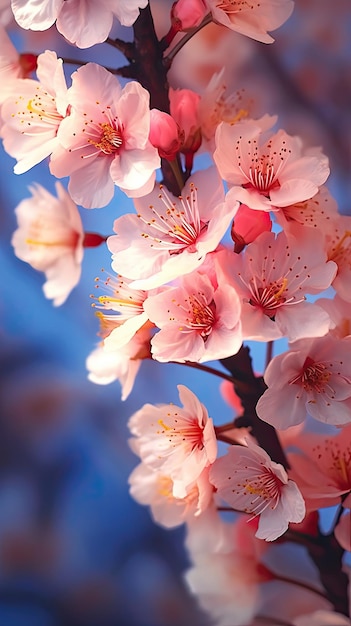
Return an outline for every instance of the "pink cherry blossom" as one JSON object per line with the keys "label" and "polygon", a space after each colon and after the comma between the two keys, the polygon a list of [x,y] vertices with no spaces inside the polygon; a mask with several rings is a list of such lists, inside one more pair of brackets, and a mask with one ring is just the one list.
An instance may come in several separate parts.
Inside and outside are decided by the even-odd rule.
{"label": "pink cherry blossom", "polygon": [[38,81],[30,79],[18,79],[11,85],[11,95],[3,104],[1,110],[1,116],[4,123],[1,130],[5,150],[18,161],[14,169],[16,174],[23,173],[50,155],[58,145],[57,133],[60,125],[67,112],[67,88],[63,71],[62,59],[58,59],[55,52],[47,51],[38,56],[38,62],[37,73]]}
{"label": "pink cherry blossom", "polygon": [[249,2],[242,2],[242,0],[206,0],[207,5],[212,14],[214,20],[237,32],[264,43],[271,43],[275,40],[267,33],[276,29],[282,25],[290,16],[293,10],[294,4],[292,0],[252,0]]}
{"label": "pink cherry blossom", "polygon": [[61,305],[66,299],[73,288],[78,284],[81,273],[81,264],[83,256],[83,243],[84,235],[79,213],[77,207],[60,183],[56,183],[57,198],[52,195],[40,185],[30,187],[32,197],[22,201],[15,210],[19,228],[13,233],[12,242],[16,256],[36,269],[45,273],[47,280],[43,288],[46,297],[52,299],[55,306]]}
{"label": "pink cherry blossom", "polygon": [[[101,325],[106,328],[110,327],[110,331],[104,337],[104,349],[107,351],[116,351],[131,340],[134,335],[148,322],[148,317],[144,309],[144,301],[148,296],[148,292],[140,290],[131,289],[129,285],[129,281],[120,276],[116,276],[108,275],[104,281],[96,280],[95,286],[98,292],[105,292],[97,296],[93,296],[95,301],[93,306],[99,310],[98,315]],[[112,311],[117,314],[112,315],[106,312]]]}
{"label": "pink cherry blossom", "polygon": [[110,352],[105,350],[101,344],[87,357],[86,366],[88,370],[88,379],[92,382],[102,385],[106,385],[118,380],[121,385],[122,391],[121,400],[126,400],[133,388],[136,377],[142,362],[145,358],[150,358],[150,332],[148,328],[141,328],[132,338],[129,342],[120,348]]}
{"label": "pink cherry blossom", "polygon": [[160,166],[160,158],[157,151],[149,141],[150,120],[149,93],[136,81],[129,82],[123,89],[116,77],[102,67],[94,63],[89,63],[75,71],[72,77],[72,86],[67,93],[70,106],[70,114],[61,125],[57,136],[61,145],[52,157],[50,167],[51,173],[58,177],[70,176],[69,190],[74,200],[86,208],[101,207],[109,203],[114,193],[114,186],[118,185],[130,196],[142,195],[150,192],[154,185],[155,171]]}
{"label": "pink cherry blossom", "polygon": [[22,28],[41,31],[49,28],[57,19],[57,29],[69,42],[81,48],[86,48],[105,41],[111,31],[114,15],[118,18],[123,26],[132,26],[139,14],[139,9],[147,6],[148,0],[98,0],[52,0],[12,0],[11,4],[15,19]]}
{"label": "pink cherry blossom", "polygon": [[305,507],[303,498],[296,484],[289,479],[283,466],[272,461],[266,452],[261,448],[248,442],[248,447],[232,445],[226,455],[217,459],[210,470],[210,480],[217,489],[218,495],[235,509],[259,516],[259,523],[256,537],[270,541],[275,540],[287,530],[289,522],[301,522],[305,515]]}
{"label": "pink cherry blossom", "polygon": [[315,303],[307,302],[305,294],[316,294],[328,288],[334,277],[337,266],[332,262],[327,262],[325,253],[322,247],[319,234],[311,229],[304,229],[299,238],[288,237],[282,232],[276,236],[271,232],[264,232],[239,255],[229,251],[218,252],[216,259],[218,274],[226,282],[234,285],[242,302],[242,329],[244,338],[266,342],[286,335],[292,342],[302,337],[324,336],[328,331],[331,322],[325,311]]}
{"label": "pink cherry blossom", "polygon": [[215,461],[217,450],[217,443],[212,420],[208,415],[206,408],[186,386],[178,385],[179,395],[183,408],[172,404],[164,404],[157,406],[146,404],[130,418],[129,427],[134,437],[131,441],[132,448],[149,468],[167,476],[173,481],[173,496],[179,498],[186,497],[188,488],[198,480],[203,470]]}
{"label": "pink cherry blossom", "polygon": [[180,276],[199,268],[208,254],[216,249],[227,229],[239,205],[235,202],[225,202],[222,183],[215,168],[201,170],[189,179],[180,198],[176,198],[162,187],[143,198],[135,201],[137,215],[127,214],[114,221],[114,231],[118,234],[108,238],[107,242],[112,255],[112,266],[115,271],[133,280],[132,287],[140,289],[149,289],[160,286]]}
{"label": "pink cherry blossom", "polygon": [[[288,454],[289,463],[291,467],[290,475],[297,483],[305,499],[307,509],[311,511],[340,504],[347,494],[351,493],[351,425],[349,424],[336,434],[327,435],[319,433],[306,433],[299,438],[295,446],[298,450]],[[345,506],[351,503],[349,495],[344,502]]]}
{"label": "pink cherry blossom", "polygon": [[159,361],[193,361],[200,362],[223,358],[237,353],[242,343],[240,315],[241,311],[239,298],[234,288],[223,283],[215,289],[207,276],[196,273],[192,273],[183,278],[180,286],[166,290],[154,296],[150,296],[144,303],[144,308],[150,319],[160,330],[154,336],[151,343],[153,357]]}
{"label": "pink cherry blossom", "polygon": [[329,174],[328,159],[317,149],[305,151],[300,138],[288,135],[283,129],[274,134],[267,132],[271,118],[266,116],[260,120],[243,120],[233,125],[221,123],[216,132],[216,149],[214,153],[214,159],[222,177],[235,188],[236,199],[250,208],[269,211],[307,200],[317,194],[319,188],[326,180]]}
{"label": "pink cherry blossom", "polygon": [[284,429],[304,421],[307,413],[319,421],[334,425],[341,425],[351,422],[351,364],[350,360],[351,338],[339,339],[328,335],[324,337],[313,339],[306,339],[293,345],[289,351],[278,355],[272,359],[265,372],[264,379],[268,387],[259,400],[256,409],[260,418],[280,429]]}
{"label": "pink cherry blossom", "polygon": [[195,483],[187,488],[185,497],[179,498],[173,496],[173,482],[170,477],[152,470],[141,462],[133,471],[129,478],[130,492],[133,498],[141,504],[150,506],[153,518],[157,523],[167,528],[176,527],[194,517],[201,515],[203,511],[207,508],[212,500],[213,492],[213,488],[208,479],[208,468],[205,468]]}

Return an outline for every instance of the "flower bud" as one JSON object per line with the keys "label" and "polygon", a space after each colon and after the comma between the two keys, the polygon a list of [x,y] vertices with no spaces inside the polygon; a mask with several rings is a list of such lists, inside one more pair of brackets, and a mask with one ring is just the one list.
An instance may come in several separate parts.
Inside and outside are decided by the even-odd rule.
{"label": "flower bud", "polygon": [[240,253],[246,245],[252,242],[262,233],[266,231],[271,231],[272,223],[268,212],[251,209],[242,203],[238,210],[233,221],[231,232],[232,239],[235,245],[234,250],[236,253]]}
{"label": "flower bud", "polygon": [[173,161],[180,147],[179,129],[173,118],[168,114],[157,109],[152,109],[150,112],[150,128],[149,139],[152,145],[157,148],[160,156],[168,160]]}
{"label": "flower bud", "polygon": [[186,31],[196,27],[200,24],[207,12],[206,6],[203,0],[179,0],[173,4],[171,11],[172,26],[176,28],[179,31]]}

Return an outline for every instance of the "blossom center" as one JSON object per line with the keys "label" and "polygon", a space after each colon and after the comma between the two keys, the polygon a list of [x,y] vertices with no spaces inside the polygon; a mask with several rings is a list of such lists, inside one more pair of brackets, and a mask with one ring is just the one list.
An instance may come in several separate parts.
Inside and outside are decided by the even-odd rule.
{"label": "blossom center", "polygon": [[249,2],[246,0],[223,0],[217,3],[217,8],[229,14],[234,13],[238,13],[244,10],[252,10],[256,7],[254,4]]}
{"label": "blossom center", "polygon": [[303,366],[303,371],[296,376],[289,380],[289,384],[301,384],[305,391],[309,392],[313,391],[319,393],[324,393],[329,386],[328,384],[331,377],[331,372],[329,371],[324,363],[315,363],[311,357],[307,357]]}
{"label": "blossom center", "polygon": [[328,256],[328,259],[333,261],[339,265],[339,266],[346,262],[351,266],[351,231],[345,231],[344,235],[340,238],[338,242],[332,247],[330,252]]}
{"label": "blossom center", "polygon": [[95,141],[89,138],[89,143],[93,144],[96,147],[104,154],[109,155],[118,152],[123,143],[123,138],[122,133],[120,128],[115,128],[108,123],[101,123],[100,126],[102,130],[102,133],[99,141]]}
{"label": "blossom center", "polygon": [[[169,412],[164,420],[159,418],[158,424],[162,429],[157,431],[157,434],[163,434],[172,446],[183,445],[190,449],[191,451],[197,448],[201,450],[203,447],[203,429],[197,420],[181,418],[176,412],[173,416]],[[170,423],[167,423],[168,418],[171,418]]]}
{"label": "blossom center", "polygon": [[284,295],[288,282],[286,278],[283,278],[268,285],[258,285],[256,278],[250,279],[249,287],[252,295],[249,301],[250,304],[261,309],[263,313],[272,319],[274,316],[277,309],[289,301]]}
{"label": "blossom center", "polygon": [[213,327],[216,321],[216,306],[214,300],[207,304],[204,295],[200,293],[196,295],[194,293],[188,297],[186,301],[188,305],[187,315],[183,324],[179,329],[182,333],[197,331],[204,341],[206,341],[211,333]]}
{"label": "blossom center", "polygon": [[196,243],[199,236],[207,229],[208,225],[201,221],[197,199],[197,188],[192,184],[189,195],[185,197],[179,197],[177,203],[172,200],[161,184],[160,189],[159,200],[165,207],[160,206],[156,207],[150,204],[149,209],[154,217],[148,218],[142,214],[138,214],[138,218],[144,222],[146,228],[141,234],[142,238],[150,240],[150,246],[156,249],[166,249],[172,255],[181,253],[185,248],[190,252],[196,252]]}
{"label": "blossom center", "polygon": [[247,494],[255,496],[251,501],[250,506],[246,508],[246,512],[256,515],[260,515],[269,505],[271,509],[275,509],[280,499],[281,493],[281,489],[283,484],[277,476],[268,468],[262,467],[262,474],[258,470],[256,475],[239,486],[244,488]]}

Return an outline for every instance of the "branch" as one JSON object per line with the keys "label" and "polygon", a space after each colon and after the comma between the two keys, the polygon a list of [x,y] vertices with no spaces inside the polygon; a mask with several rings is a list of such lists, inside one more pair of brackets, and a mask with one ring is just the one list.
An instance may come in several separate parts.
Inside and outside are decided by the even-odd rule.
{"label": "branch", "polygon": [[240,427],[250,427],[252,434],[257,440],[260,446],[269,454],[273,461],[282,464],[286,469],[290,468],[288,462],[279,440],[278,436],[274,428],[259,418],[256,412],[256,404],[266,388],[265,384],[262,377],[256,377],[253,371],[249,348],[242,346],[237,354],[231,357],[221,360],[222,365],[230,372],[235,380],[234,387],[236,393],[239,397],[244,408],[244,414],[235,420],[235,426]]}

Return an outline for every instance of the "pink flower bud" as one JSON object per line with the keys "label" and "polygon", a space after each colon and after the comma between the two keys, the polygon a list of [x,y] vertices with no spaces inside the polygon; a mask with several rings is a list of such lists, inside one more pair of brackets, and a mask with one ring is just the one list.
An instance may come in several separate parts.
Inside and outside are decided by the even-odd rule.
{"label": "pink flower bud", "polygon": [[179,129],[173,118],[168,114],[157,109],[152,109],[150,112],[150,130],[149,139],[152,145],[157,148],[160,156],[170,161],[174,159],[180,147]]}
{"label": "pink flower bud", "polygon": [[240,253],[246,245],[252,242],[262,233],[266,231],[271,231],[272,223],[268,212],[266,211],[253,210],[242,203],[238,210],[233,221],[231,232],[231,236],[235,245],[234,250],[236,253]]}
{"label": "pink flower bud", "polygon": [[198,26],[208,11],[203,0],[179,0],[172,5],[171,14],[172,25],[179,31],[185,31]]}
{"label": "pink flower bud", "polygon": [[183,154],[187,155],[187,167],[191,165],[193,156],[200,146],[202,141],[201,129],[199,123],[198,112],[200,97],[198,94],[188,89],[179,89],[175,90],[170,88],[169,92],[170,104],[170,111],[172,116],[180,128],[182,140],[180,150]]}

